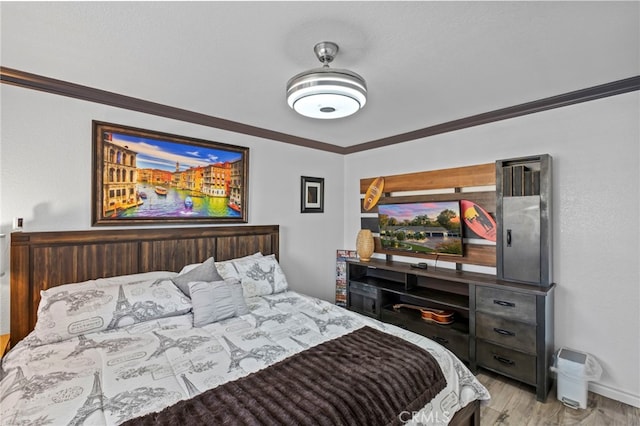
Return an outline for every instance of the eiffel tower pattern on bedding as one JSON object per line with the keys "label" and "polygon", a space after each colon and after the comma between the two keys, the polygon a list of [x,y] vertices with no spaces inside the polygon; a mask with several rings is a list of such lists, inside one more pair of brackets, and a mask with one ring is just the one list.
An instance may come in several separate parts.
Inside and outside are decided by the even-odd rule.
{"label": "eiffel tower pattern on bedding", "polygon": [[[307,349],[367,326],[404,339],[428,351],[436,360],[446,379],[446,387],[417,412],[404,413],[403,423],[429,418],[436,424],[446,424],[456,412],[472,401],[489,399],[489,394],[459,359],[436,342],[402,329],[368,318],[321,300],[290,291],[246,299],[250,313],[196,328],[191,313],[124,324],[124,320],[108,319],[117,323],[118,327],[80,334],[61,341],[31,345],[34,333],[11,349],[2,360],[0,391],[0,407],[3,425],[29,424],[34,425],[114,425],[164,408],[262,369]],[[124,312],[134,305],[125,286],[122,295],[116,285],[112,302]]]}

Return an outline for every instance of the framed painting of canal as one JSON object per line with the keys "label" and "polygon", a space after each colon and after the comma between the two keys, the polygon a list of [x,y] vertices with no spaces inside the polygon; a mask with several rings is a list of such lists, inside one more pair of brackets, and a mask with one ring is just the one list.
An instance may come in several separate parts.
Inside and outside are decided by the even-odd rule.
{"label": "framed painting of canal", "polygon": [[172,223],[247,223],[249,148],[102,122],[93,121],[93,164],[92,213],[93,225],[128,225]]}

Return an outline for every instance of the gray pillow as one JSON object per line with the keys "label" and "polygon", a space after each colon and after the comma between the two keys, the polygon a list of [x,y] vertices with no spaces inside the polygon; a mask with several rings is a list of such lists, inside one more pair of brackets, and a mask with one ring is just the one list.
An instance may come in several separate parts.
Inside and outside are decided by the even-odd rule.
{"label": "gray pillow", "polygon": [[193,326],[198,327],[225,319],[249,313],[249,311],[244,300],[242,287],[239,281],[233,279],[210,282],[197,281],[188,283],[191,296],[193,309]]}
{"label": "gray pillow", "polygon": [[186,295],[190,297],[189,283],[199,281],[210,282],[223,280],[223,278],[218,274],[213,257],[211,257],[197,267],[185,273],[172,278],[173,283]]}

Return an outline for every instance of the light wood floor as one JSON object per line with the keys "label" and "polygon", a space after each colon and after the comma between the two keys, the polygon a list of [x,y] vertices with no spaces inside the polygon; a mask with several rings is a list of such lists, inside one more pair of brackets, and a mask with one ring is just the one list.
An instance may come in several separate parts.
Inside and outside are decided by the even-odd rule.
{"label": "light wood floor", "polygon": [[534,388],[481,369],[476,378],[491,392],[492,399],[489,404],[481,407],[481,426],[497,425],[506,426],[553,425],[576,425],[599,426],[603,425],[640,426],[640,409],[590,392],[588,393],[587,409],[574,409],[564,406],[557,398],[554,385],[545,404],[536,401]]}

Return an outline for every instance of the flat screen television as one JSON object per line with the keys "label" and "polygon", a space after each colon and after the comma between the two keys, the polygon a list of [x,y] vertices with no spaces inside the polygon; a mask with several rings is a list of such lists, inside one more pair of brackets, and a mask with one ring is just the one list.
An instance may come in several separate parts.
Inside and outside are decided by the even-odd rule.
{"label": "flat screen television", "polygon": [[409,253],[426,254],[443,254],[457,256],[463,256],[462,231],[459,201],[439,201],[435,202],[418,202],[378,205],[378,215],[381,243],[382,247],[387,250]]}

